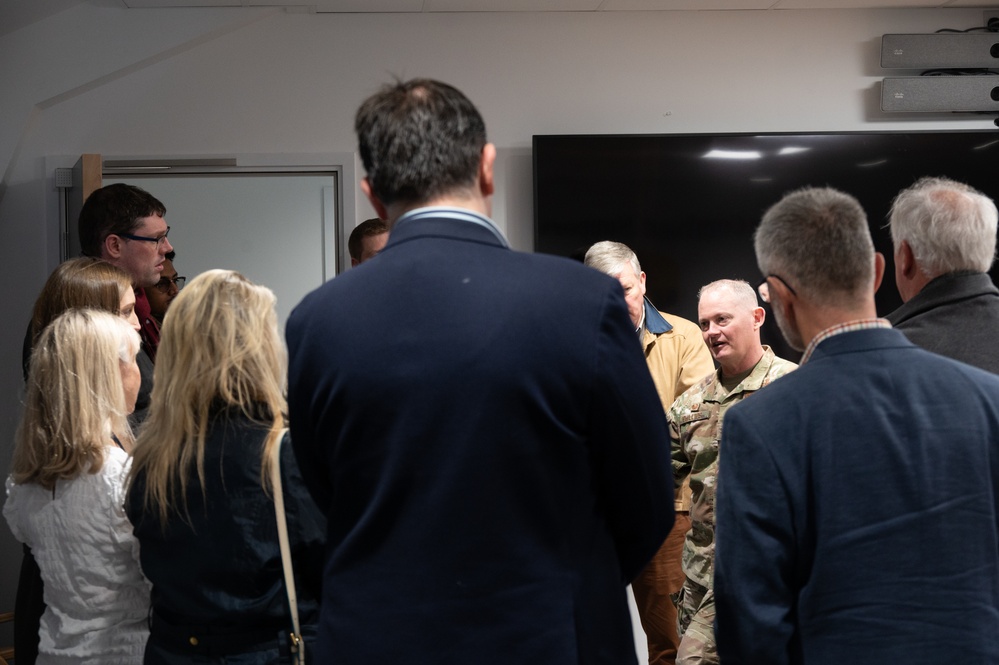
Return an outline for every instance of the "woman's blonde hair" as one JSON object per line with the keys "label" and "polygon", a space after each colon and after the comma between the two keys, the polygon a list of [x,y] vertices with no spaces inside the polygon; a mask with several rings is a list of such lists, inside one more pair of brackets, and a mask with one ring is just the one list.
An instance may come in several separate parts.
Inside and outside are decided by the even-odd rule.
{"label": "woman's blonde hair", "polygon": [[134,362],[140,343],[139,336],[126,321],[112,314],[91,309],[70,309],[58,317],[40,333],[33,350],[29,370],[24,414],[17,431],[12,466],[12,476],[16,483],[36,483],[47,489],[54,489],[57,479],[73,479],[85,472],[97,473],[103,465],[105,450],[115,435],[125,448],[132,445],[132,432],[128,424],[120,364]]}
{"label": "woman's blonde hair", "polygon": [[[270,289],[253,283],[240,274],[229,270],[210,270],[196,277],[174,300],[164,319],[155,369],[150,411],[136,444],[129,484],[139,475],[143,475],[143,511],[155,511],[164,526],[172,509],[185,516],[188,480],[194,468],[204,493],[204,446],[211,419],[223,408],[234,408],[275,432],[283,427],[286,404],[283,387],[287,361],[284,344],[278,331],[274,295]],[[261,454],[261,485],[269,492],[270,449],[280,441],[278,436],[268,436]],[[233,449],[232,454],[245,454]]]}
{"label": "woman's blonde hair", "polygon": [[131,278],[123,269],[100,259],[89,257],[81,257],[68,260],[59,265],[48,278],[35,303],[32,318],[32,338],[33,344],[46,326],[67,309],[74,308],[92,308],[119,315],[121,300],[127,290],[132,288]]}

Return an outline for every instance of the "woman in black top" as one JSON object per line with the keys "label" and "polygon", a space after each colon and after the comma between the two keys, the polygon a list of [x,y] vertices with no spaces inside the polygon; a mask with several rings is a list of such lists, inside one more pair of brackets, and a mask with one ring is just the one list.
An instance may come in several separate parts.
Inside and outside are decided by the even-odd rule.
{"label": "woman in black top", "polygon": [[325,521],[305,490],[284,427],[285,350],[277,328],[273,293],[232,271],[212,270],[197,277],[177,296],[164,320],[150,413],[136,443],[126,509],[139,539],[142,569],[153,585],[151,631],[145,654],[146,664],[171,663],[274,663],[289,658],[288,638],[291,627],[269,477],[270,449],[281,445],[281,472],[302,629],[308,644],[318,619]]}

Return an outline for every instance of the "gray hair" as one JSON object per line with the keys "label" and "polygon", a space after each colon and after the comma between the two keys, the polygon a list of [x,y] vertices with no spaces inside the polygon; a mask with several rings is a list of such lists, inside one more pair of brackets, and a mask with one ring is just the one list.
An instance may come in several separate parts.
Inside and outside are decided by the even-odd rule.
{"label": "gray hair", "polygon": [[919,269],[930,279],[946,273],[963,270],[987,273],[995,258],[998,214],[995,203],[982,193],[965,184],[945,178],[922,178],[909,188],[900,192],[893,202],[889,218],[890,231],[895,250],[905,241],[911,248]]}
{"label": "gray hair", "polygon": [[751,311],[759,306],[756,290],[754,287],[744,280],[723,279],[712,282],[701,287],[698,292],[698,302],[706,294],[718,290],[724,290],[734,296],[739,304]]}
{"label": "gray hair", "polygon": [[787,195],[767,210],[754,234],[754,246],[758,265],[763,274],[778,276],[799,295],[814,301],[841,305],[855,302],[856,298],[873,289],[874,271],[874,247],[864,210],[854,197],[831,188],[803,188]]}
{"label": "gray hair", "polygon": [[600,241],[591,246],[587,251],[584,258],[584,264],[608,275],[615,277],[619,276],[625,264],[629,264],[634,271],[635,275],[639,275],[642,271],[636,254],[627,246],[622,243],[611,241]]}

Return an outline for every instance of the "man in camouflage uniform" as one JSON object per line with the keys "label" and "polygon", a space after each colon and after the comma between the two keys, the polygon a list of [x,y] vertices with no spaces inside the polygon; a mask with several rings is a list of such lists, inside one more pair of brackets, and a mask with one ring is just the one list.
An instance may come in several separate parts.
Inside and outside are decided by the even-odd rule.
{"label": "man in camouflage uniform", "polygon": [[681,639],[677,661],[681,665],[718,664],[713,629],[715,612],[713,595],[715,482],[717,478],[722,419],[729,407],[796,367],[794,363],[779,358],[760,341],[760,329],[766,316],[763,308],[758,306],[755,290],[745,281],[722,280],[703,286],[699,293],[698,320],[704,340],[720,368],[692,387],[677,399],[668,414],[671,435],[674,478],[678,488],[688,478],[692,493],[691,526],[684,544],[682,563],[685,579],[678,603],[678,620]]}
{"label": "man in camouflage uniform", "polygon": [[[621,284],[628,309],[664,410],[668,410],[675,399],[703,377],[712,373],[714,366],[696,324],[686,319],[658,311],[646,297],[646,274],[642,271],[636,254],[625,244],[603,240],[593,245],[585,254],[585,264],[618,279]],[[684,577],[681,567],[681,556],[685,535],[689,529],[690,491],[685,485],[677,489],[674,502],[675,524],[659,550],[645,568],[631,583],[642,625],[647,637],[649,665],[675,665],[680,639],[677,629],[677,615],[672,599],[682,588]]]}

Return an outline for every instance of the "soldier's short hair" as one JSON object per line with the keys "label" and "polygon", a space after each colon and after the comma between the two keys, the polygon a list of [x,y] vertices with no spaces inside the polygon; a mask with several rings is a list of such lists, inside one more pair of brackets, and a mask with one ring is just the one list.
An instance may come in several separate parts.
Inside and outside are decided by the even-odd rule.
{"label": "soldier's short hair", "polygon": [[718,290],[723,290],[727,291],[737,298],[738,302],[750,310],[752,310],[759,306],[756,289],[745,280],[721,279],[712,282],[701,287],[698,292],[698,300],[700,300],[704,294]]}

